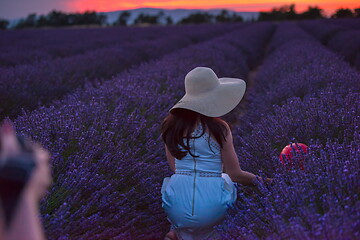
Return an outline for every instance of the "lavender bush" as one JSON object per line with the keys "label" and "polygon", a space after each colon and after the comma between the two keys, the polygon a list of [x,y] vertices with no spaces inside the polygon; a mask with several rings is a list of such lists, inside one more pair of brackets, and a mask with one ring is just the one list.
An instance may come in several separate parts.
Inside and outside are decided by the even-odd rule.
{"label": "lavender bush", "polygon": [[317,39],[321,41],[323,44],[327,44],[328,40],[336,34],[336,33],[347,30],[347,28],[343,26],[340,25],[328,24],[324,22],[317,20],[302,20],[304,21],[299,21],[298,24],[305,30],[311,34]]}
{"label": "lavender bush", "polygon": [[[14,66],[20,64],[33,64],[40,61],[48,61],[54,58],[60,58],[69,57],[102,48],[111,46],[131,43],[141,41],[149,41],[161,38],[173,33],[174,29],[183,33],[192,32],[196,29],[202,32],[202,28],[192,25],[190,26],[168,26],[164,27],[156,26],[151,26],[146,28],[130,27],[94,28],[62,29],[31,29],[7,31],[3,32],[0,36],[0,67]],[[217,29],[230,27],[230,25],[213,25],[212,29]],[[209,25],[204,28],[209,30]]]}
{"label": "lavender bush", "polygon": [[[273,24],[264,22],[250,25],[209,41],[192,45],[155,60],[131,68],[106,81],[87,81],[83,87],[48,106],[40,107],[33,111],[25,111],[15,119],[16,131],[30,136],[45,145],[52,152],[53,178],[54,182],[47,196],[41,203],[42,218],[49,239],[161,239],[169,228],[161,204],[160,189],[163,177],[170,175],[159,133],[160,123],[170,107],[183,95],[183,80],[186,73],[196,66],[209,66],[220,76],[237,76],[247,81],[248,89],[242,104],[224,118],[231,119],[236,149],[243,169],[274,178],[274,185],[259,184],[257,188],[238,186],[238,200],[222,225],[216,227],[224,239],[356,239],[360,237],[359,171],[360,163],[359,133],[360,117],[359,73],[347,63],[293,23],[279,24],[276,30]],[[304,163],[305,170],[294,169],[288,172],[278,159],[281,149],[290,142],[302,142],[310,147]],[[250,81],[247,74],[263,59],[265,48],[267,54],[257,75]]]}
{"label": "lavender bush", "polygon": [[[156,58],[182,47],[187,46],[195,42],[203,41],[225,32],[243,26],[236,24],[220,26],[211,25],[203,26],[192,26],[180,28],[175,27],[169,28],[156,38],[152,40],[139,40],[132,43],[124,43],[120,45],[114,45],[67,58],[55,59],[34,64],[17,66],[13,68],[0,69],[0,80],[2,83],[0,87],[0,99],[2,103],[0,111],[0,116],[15,116],[20,112],[21,108],[32,109],[39,105],[48,103],[55,99],[57,99],[81,86],[88,81],[103,81],[120,72],[132,66],[151,59]],[[166,37],[162,36],[166,33]]]}
{"label": "lavender bush", "polygon": [[[253,123],[262,117],[272,112],[275,105],[281,105],[285,103],[289,97],[296,96],[302,98],[309,94],[315,94],[321,89],[331,86],[338,89],[338,93],[346,94],[351,89],[358,91],[360,87],[358,83],[359,79],[359,74],[346,63],[343,59],[327,49],[319,43],[315,41],[301,40],[295,40],[281,46],[264,60],[264,65],[271,67],[261,69],[258,74],[254,89],[249,94],[249,104],[248,109],[256,109],[256,111],[249,111],[248,115],[252,121],[245,120],[245,125],[249,125],[246,122]],[[285,35],[288,32],[284,30]]]}
{"label": "lavender bush", "polygon": [[49,239],[160,239],[168,229],[168,224],[161,206],[160,189],[163,177],[171,174],[165,159],[164,148],[159,135],[159,126],[168,109],[183,95],[183,79],[186,73],[196,66],[209,66],[220,76],[234,76],[245,78],[250,70],[246,60],[262,54],[257,52],[244,54],[242,50],[246,45],[251,49],[263,50],[265,46],[251,46],[255,43],[265,43],[257,38],[268,39],[274,28],[272,23],[259,23],[241,29],[204,43],[194,45],[166,56],[160,60],[150,62],[129,70],[103,83],[87,83],[84,89],[80,89],[48,107],[41,107],[31,112],[25,111],[14,121],[19,132],[29,135],[46,146],[52,153],[53,177],[54,182],[49,194],[41,205],[42,217]]}
{"label": "lavender bush", "polygon": [[139,39],[151,39],[156,38],[157,34],[163,34],[170,29],[166,28],[152,27],[144,29],[138,28],[133,28],[117,27],[115,28],[94,28],[72,29],[31,29],[7,31],[3,32],[0,37],[0,66],[5,67],[28,63],[32,64],[44,60],[48,61],[53,58],[68,57],[79,54],[83,54],[87,51],[118,44],[125,43],[131,41],[136,41]]}
{"label": "lavender bush", "polygon": [[350,30],[353,29],[353,30],[358,29],[360,28],[360,19],[358,18],[332,18],[328,19],[323,19],[319,21],[323,21],[325,23],[329,23],[334,25],[338,25],[348,29]]}
{"label": "lavender bush", "polygon": [[303,30],[297,26],[297,24],[293,22],[289,22],[285,21],[285,22],[281,23],[278,25],[274,34],[272,37],[271,41],[267,47],[267,54],[268,54],[273,51],[273,50],[286,43],[296,39],[299,40],[315,40],[313,36],[309,34],[308,34]]}
{"label": "lavender bush", "polygon": [[357,56],[360,52],[360,30],[351,30],[347,31],[344,31],[337,34],[329,40],[328,44],[327,45],[329,48],[345,58],[346,61],[355,66],[359,71],[360,69],[360,65],[355,65],[356,58]]}
{"label": "lavender bush", "polygon": [[[269,28],[266,24],[261,27],[258,26],[252,30],[250,30],[251,28],[246,32],[246,36],[242,36],[238,38],[230,39],[228,40],[233,42],[238,47],[239,47],[245,58],[244,60],[246,61],[250,69],[253,69],[263,59],[264,55],[264,50],[263,52],[264,47],[270,39],[275,29],[276,28]],[[248,39],[252,39],[252,44],[250,44]]]}
{"label": "lavender bush", "polygon": [[359,51],[356,55],[354,62],[354,65],[356,69],[360,71],[360,53]]}
{"label": "lavender bush", "polygon": [[[359,55],[360,44],[359,23],[359,19],[339,19],[335,20],[322,21],[318,20],[308,21],[303,21],[298,24],[332,50],[342,56],[352,65],[356,68],[360,70],[360,66],[357,62],[357,55]],[[344,23],[348,23],[350,25],[345,25]]]}
{"label": "lavender bush", "polygon": [[[235,141],[240,162],[244,169],[274,178],[274,184],[269,186],[259,182],[257,189],[239,186],[239,199],[222,226],[217,227],[224,239],[357,239],[360,235],[359,195],[360,137],[359,133],[360,119],[360,104],[359,84],[360,74],[340,58],[315,41],[307,40],[295,40],[276,47],[276,43],[269,43],[276,48],[265,60],[256,79],[256,84],[249,95],[248,111],[239,120],[239,125],[234,128]],[[292,141],[308,144],[310,150],[304,164],[305,170],[295,169],[288,171],[281,164],[278,157],[282,148]],[[282,34],[286,35],[289,31],[284,28],[275,33],[273,40],[277,42]]]}

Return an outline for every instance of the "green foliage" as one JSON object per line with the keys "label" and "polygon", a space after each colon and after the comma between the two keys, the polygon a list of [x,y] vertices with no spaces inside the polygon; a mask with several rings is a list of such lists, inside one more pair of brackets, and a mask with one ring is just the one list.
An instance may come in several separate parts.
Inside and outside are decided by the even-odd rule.
{"label": "green foliage", "polygon": [[64,201],[68,195],[69,194],[69,190],[63,187],[61,187],[55,191],[54,190],[54,194],[50,195],[49,196],[46,200],[46,202],[44,202],[45,208],[42,209],[42,214],[51,214],[62,205]]}

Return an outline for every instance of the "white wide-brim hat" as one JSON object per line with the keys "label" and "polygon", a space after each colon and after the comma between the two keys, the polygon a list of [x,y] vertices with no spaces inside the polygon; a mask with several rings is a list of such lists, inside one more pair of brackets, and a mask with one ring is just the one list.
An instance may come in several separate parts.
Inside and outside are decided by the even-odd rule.
{"label": "white wide-brim hat", "polygon": [[185,90],[186,94],[170,109],[170,111],[177,108],[182,108],[191,110],[210,117],[219,117],[226,114],[235,108],[239,103],[243,97],[246,89],[246,84],[244,80],[237,78],[226,78],[228,77],[219,78],[211,68],[205,67],[196,67],[187,74],[185,78]]}

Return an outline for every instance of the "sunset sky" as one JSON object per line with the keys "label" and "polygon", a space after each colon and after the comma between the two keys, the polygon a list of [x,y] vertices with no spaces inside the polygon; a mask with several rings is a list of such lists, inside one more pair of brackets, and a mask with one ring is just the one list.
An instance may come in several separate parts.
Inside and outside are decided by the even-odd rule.
{"label": "sunset sky", "polygon": [[266,11],[270,10],[274,7],[278,7],[282,5],[294,3],[296,6],[296,12],[303,12],[309,5],[313,6],[317,6],[325,10],[326,15],[334,12],[334,10],[341,7],[354,9],[355,8],[360,7],[359,1],[349,0],[338,1],[332,0],[301,0],[297,1],[279,0],[247,0],[243,1],[229,0],[214,1],[208,0],[155,0],[151,1],[141,0],[0,0],[0,18],[12,19],[17,18],[26,17],[29,13],[46,14],[54,9],[66,12],[82,12],[86,10],[94,10],[98,12],[112,11],[145,7],[173,9],[179,8],[194,9],[226,8],[231,10],[240,11]]}

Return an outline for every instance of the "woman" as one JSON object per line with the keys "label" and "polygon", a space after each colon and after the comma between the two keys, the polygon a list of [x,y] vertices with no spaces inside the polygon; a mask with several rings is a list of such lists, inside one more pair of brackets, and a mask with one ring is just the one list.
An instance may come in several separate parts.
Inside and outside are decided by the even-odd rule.
{"label": "woman", "polygon": [[258,177],[254,174],[241,170],[237,156],[234,149],[232,135],[228,124],[219,117],[231,111],[241,100],[245,92],[246,85],[243,80],[234,78],[218,78],[211,68],[197,67],[188,73],[185,78],[185,85],[186,95],[176,104],[171,108],[169,114],[162,123],[162,138],[165,143],[166,155],[170,167],[176,174],[164,179],[162,187],[162,205],[171,224],[171,230],[164,239],[216,239],[216,233],[212,227],[222,221],[229,206],[236,201],[236,188],[233,182],[251,186]]}

